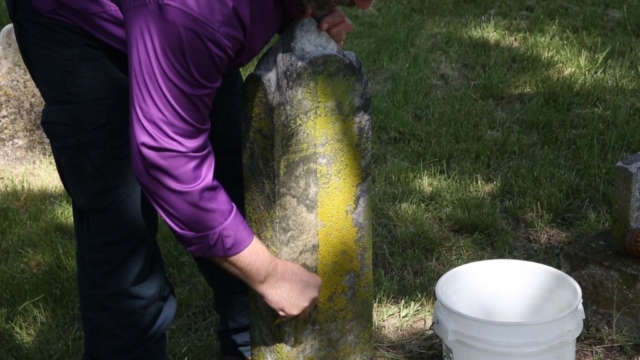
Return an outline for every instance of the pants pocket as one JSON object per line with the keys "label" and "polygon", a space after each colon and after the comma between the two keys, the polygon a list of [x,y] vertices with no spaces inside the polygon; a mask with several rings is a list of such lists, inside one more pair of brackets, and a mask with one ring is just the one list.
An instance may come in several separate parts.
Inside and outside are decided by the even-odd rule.
{"label": "pants pocket", "polygon": [[120,201],[138,186],[131,169],[128,119],[127,121],[128,105],[114,105],[110,107],[96,106],[80,106],[44,107],[42,123],[43,129],[50,141],[52,151],[62,183],[74,202],[75,206],[84,211],[97,211],[107,208]]}

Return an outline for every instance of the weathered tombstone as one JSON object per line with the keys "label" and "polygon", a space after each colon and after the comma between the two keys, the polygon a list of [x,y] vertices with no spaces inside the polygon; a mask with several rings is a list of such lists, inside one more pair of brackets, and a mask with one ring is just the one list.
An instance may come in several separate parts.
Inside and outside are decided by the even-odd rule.
{"label": "weathered tombstone", "polygon": [[309,318],[276,324],[276,313],[255,296],[251,303],[253,358],[258,360],[269,359],[372,359],[372,284],[370,202],[370,93],[360,62],[354,54],[342,51],[326,33],[318,32],[316,20],[307,18],[292,25],[260,60],[254,72],[246,79],[245,163],[247,218],[256,233],[278,257],[296,262],[320,275],[323,281],[318,307]]}
{"label": "weathered tombstone", "polygon": [[0,166],[7,166],[22,165],[36,158],[49,153],[49,143],[40,126],[41,111],[44,103],[27,70],[23,63],[16,43],[12,25],[7,25],[0,33]]}
{"label": "weathered tombstone", "polygon": [[640,256],[640,153],[631,156],[617,163],[616,167],[613,197],[612,228],[613,240],[617,249],[626,251],[628,253],[635,256]]}

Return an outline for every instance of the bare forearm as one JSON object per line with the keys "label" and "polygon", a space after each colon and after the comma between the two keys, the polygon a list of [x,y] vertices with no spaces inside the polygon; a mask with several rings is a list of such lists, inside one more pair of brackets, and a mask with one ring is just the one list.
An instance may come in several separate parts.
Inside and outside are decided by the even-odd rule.
{"label": "bare forearm", "polygon": [[255,237],[250,245],[244,250],[235,256],[223,258],[212,258],[213,261],[226,270],[235,275],[256,291],[260,292],[267,281],[276,270],[279,261],[267,248],[259,238]]}
{"label": "bare forearm", "polygon": [[291,262],[279,259],[270,253],[266,246],[255,236],[250,245],[244,250],[235,256],[224,258],[213,258],[214,262],[243,280],[261,296],[265,302],[277,312],[282,320],[286,320],[301,316],[306,316],[315,306],[318,300],[321,283],[321,279],[316,275],[306,270],[301,266]]}

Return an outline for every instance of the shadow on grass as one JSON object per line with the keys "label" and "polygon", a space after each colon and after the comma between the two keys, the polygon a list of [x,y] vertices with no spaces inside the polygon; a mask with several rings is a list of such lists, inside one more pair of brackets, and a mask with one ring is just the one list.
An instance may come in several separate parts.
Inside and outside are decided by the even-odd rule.
{"label": "shadow on grass", "polygon": [[77,295],[75,271],[75,245],[72,226],[65,211],[67,200],[63,193],[52,191],[37,191],[18,189],[6,189],[0,192],[0,279],[3,288],[0,297],[0,359],[46,359],[80,357],[81,341],[80,321],[77,306]]}
{"label": "shadow on grass", "polygon": [[[82,353],[82,331],[79,311],[75,261],[75,240],[71,218],[70,199],[61,191],[36,190],[13,185],[0,190],[0,283],[2,287],[0,294],[0,359],[31,360],[80,358]],[[215,334],[217,318],[212,308],[211,290],[203,280],[190,256],[176,243],[163,224],[159,237],[166,264],[167,275],[174,285],[180,306],[173,323],[168,332],[169,342],[168,357],[173,358],[203,358],[216,355],[217,348]]]}
{"label": "shadow on grass", "polygon": [[[82,352],[82,330],[79,311],[75,259],[75,242],[69,197],[61,191],[37,190],[11,185],[0,191],[0,282],[3,290],[0,294],[0,359],[32,360],[49,359],[80,359]],[[215,331],[218,318],[213,311],[211,290],[200,276],[192,259],[173,239],[166,227],[162,224],[158,239],[163,250],[167,274],[176,288],[176,295],[180,305],[173,323],[168,332],[169,343],[168,358],[203,358],[217,355]]]}
{"label": "shadow on grass", "polygon": [[640,113],[640,107],[633,103],[633,90],[608,84],[598,80],[586,85],[573,78],[560,76],[556,72],[557,63],[483,38],[458,37],[451,39],[456,48],[467,50],[474,60],[448,58],[452,73],[436,73],[435,80],[448,83],[443,90],[435,85],[423,87],[424,100],[402,110],[408,114],[401,126],[390,124],[378,125],[377,149],[395,149],[377,153],[375,178],[377,203],[373,214],[378,237],[386,240],[398,250],[393,254],[377,252],[379,261],[396,268],[412,249],[421,249],[425,257],[443,245],[437,238],[476,237],[480,248],[495,245],[495,235],[512,237],[520,231],[519,227],[535,228],[537,221],[569,230],[588,225],[591,216],[606,216],[611,199],[614,164],[627,154],[634,151],[635,120]]}
{"label": "shadow on grass", "polygon": [[[622,55],[629,47],[629,32],[616,43],[614,33],[597,34],[575,42],[559,40],[555,34],[579,30],[580,21],[535,15],[533,32],[528,26],[512,27],[461,14],[449,21],[465,23],[465,27],[430,32],[416,24],[410,58],[400,53],[396,62],[405,65],[402,69],[389,68],[392,86],[373,101],[384,102],[374,124],[375,143],[374,164],[374,257],[376,289],[386,297],[434,299],[434,287],[438,278],[453,267],[470,261],[501,257],[531,260],[558,266],[557,253],[574,237],[597,232],[608,225],[613,179],[613,164],[638,149],[636,131],[640,103],[629,76],[636,62]],[[599,60],[597,47],[604,44],[620,47]],[[535,37],[545,33],[545,24],[559,28],[543,40]],[[581,44],[595,49],[591,55],[581,58]]]}
{"label": "shadow on grass", "polygon": [[[376,290],[382,298],[435,300],[434,284],[447,271],[466,262],[491,258],[517,258],[559,266],[558,255],[567,243],[579,236],[588,236],[608,227],[615,162],[638,150],[637,121],[640,109],[635,69],[640,63],[629,55],[638,46],[631,41],[638,28],[616,37],[620,30],[580,33],[580,19],[571,18],[551,20],[540,15],[520,15],[529,19],[517,26],[512,26],[517,20],[482,20],[463,14],[447,20],[466,24],[434,30],[425,25],[416,25],[406,53],[385,59],[387,83],[373,101],[381,103],[374,122],[374,255]],[[442,359],[439,347],[432,356],[406,358]],[[605,351],[591,345],[593,351]],[[374,74],[386,72],[376,68]],[[414,25],[409,17],[405,24]]]}
{"label": "shadow on grass", "polygon": [[[0,295],[0,358],[22,360],[80,358],[82,350],[82,333],[78,308],[74,258],[75,246],[67,196],[62,192],[15,189],[0,191],[0,279],[4,290]],[[181,304],[179,313],[170,332],[170,356],[177,359],[206,353],[215,343],[215,315],[211,310],[209,289],[202,283],[188,279],[195,277],[196,269],[185,270],[184,265],[191,260],[177,247],[168,251],[171,265],[168,271],[177,273],[179,268],[186,273],[172,279],[176,285]],[[376,359],[422,359],[437,358],[440,346],[434,334],[418,326],[406,326],[387,336],[383,328],[376,328]]]}

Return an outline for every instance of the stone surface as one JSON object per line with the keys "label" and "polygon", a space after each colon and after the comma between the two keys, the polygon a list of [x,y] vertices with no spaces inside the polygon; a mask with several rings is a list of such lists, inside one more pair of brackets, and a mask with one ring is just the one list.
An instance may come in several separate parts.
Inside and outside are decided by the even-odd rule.
{"label": "stone surface", "polygon": [[624,247],[625,237],[631,230],[640,229],[640,153],[631,156],[621,161],[616,164],[613,197],[612,226],[612,231],[614,243],[618,250],[623,251]]}
{"label": "stone surface", "polygon": [[611,232],[604,232],[589,238],[575,239],[564,251],[562,255],[562,270],[574,278],[582,288],[583,294],[583,302],[586,314],[586,321],[589,325],[601,330],[606,328],[618,331],[627,331],[632,335],[640,336],[640,261],[632,256],[615,251],[612,245]]}
{"label": "stone surface", "polygon": [[264,56],[246,80],[245,95],[246,110],[244,159],[245,163],[247,218],[256,233],[278,257],[296,262],[319,274],[323,281],[318,307],[308,319],[276,324],[276,314],[255,296],[251,301],[253,359],[369,359],[373,358],[372,339],[372,283],[370,206],[369,202],[371,121],[370,116],[370,92],[359,61],[354,54],[342,52],[326,33],[319,33],[315,20],[308,18],[291,26]]}
{"label": "stone surface", "polygon": [[49,154],[49,143],[40,126],[41,112],[44,104],[41,97],[21,59],[11,25],[8,25],[0,34],[0,167],[10,167],[18,165],[23,165],[39,157]]}

